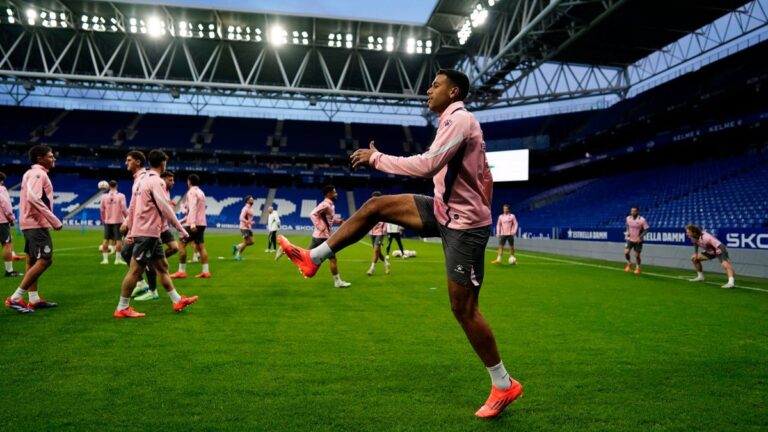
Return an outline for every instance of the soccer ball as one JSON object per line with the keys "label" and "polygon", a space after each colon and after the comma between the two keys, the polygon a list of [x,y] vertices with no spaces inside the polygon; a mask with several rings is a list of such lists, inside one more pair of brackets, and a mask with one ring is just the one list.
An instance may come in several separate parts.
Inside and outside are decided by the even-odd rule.
{"label": "soccer ball", "polygon": [[515,256],[510,256],[508,260],[508,264],[512,265],[516,264],[517,260],[516,260]]}
{"label": "soccer ball", "polygon": [[394,257],[398,257],[402,256],[402,252],[400,250],[396,250],[392,252],[392,256]]}
{"label": "soccer ball", "polygon": [[98,189],[101,190],[105,190],[109,189],[109,184],[107,181],[103,180],[98,182]]}

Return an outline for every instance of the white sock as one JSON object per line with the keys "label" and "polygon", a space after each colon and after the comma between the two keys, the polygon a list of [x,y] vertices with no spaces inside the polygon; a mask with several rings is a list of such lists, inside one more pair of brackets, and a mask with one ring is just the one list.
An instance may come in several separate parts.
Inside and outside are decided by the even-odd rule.
{"label": "white sock", "polygon": [[500,363],[494,366],[487,368],[492,380],[492,384],[496,387],[502,390],[508,389],[511,385],[510,377],[505,368],[502,361]]}
{"label": "white sock", "polygon": [[14,252],[16,251],[12,251],[12,257],[19,256]]}
{"label": "white sock", "polygon": [[121,296],[118,303],[117,310],[119,311],[127,309],[129,306],[130,298],[128,297],[123,297]]}
{"label": "white sock", "polygon": [[340,275],[336,274],[338,275],[333,275],[333,278],[335,282],[340,282],[341,280]]}
{"label": "white sock", "polygon": [[103,257],[103,260],[106,261],[108,260],[109,253],[108,252],[104,252],[102,253]]}
{"label": "white sock", "polygon": [[375,263],[371,263],[370,270],[374,270],[375,268]]}
{"label": "white sock", "polygon": [[36,303],[40,301],[40,299],[38,291],[30,291],[28,292],[29,298],[29,302],[32,303]]}
{"label": "white sock", "polygon": [[13,295],[11,296],[12,300],[21,300],[27,292],[27,290],[22,290],[21,288],[17,288]]}
{"label": "white sock", "polygon": [[497,255],[496,260],[500,260],[499,261],[501,260],[501,255]]}
{"label": "white sock", "polygon": [[736,283],[734,281],[734,277],[729,277],[728,280],[728,284],[732,284]]}
{"label": "white sock", "polygon": [[181,299],[181,297],[175,289],[172,290],[167,293],[174,304],[178,303]]}
{"label": "white sock", "polygon": [[209,271],[209,264],[202,264],[202,272],[204,273],[208,273]]}
{"label": "white sock", "polygon": [[179,266],[179,272],[186,272],[186,264],[184,264],[180,263]]}
{"label": "white sock", "polygon": [[697,272],[697,276],[698,278],[702,278],[703,280],[704,276],[704,273],[702,272]]}
{"label": "white sock", "polygon": [[327,242],[323,242],[323,243],[310,251],[310,256],[312,260],[316,264],[321,264],[325,260],[329,258],[333,255],[333,251],[331,249],[327,244]]}
{"label": "white sock", "polygon": [[5,266],[6,272],[12,272],[13,270],[13,262],[11,261],[6,261],[4,262]]}

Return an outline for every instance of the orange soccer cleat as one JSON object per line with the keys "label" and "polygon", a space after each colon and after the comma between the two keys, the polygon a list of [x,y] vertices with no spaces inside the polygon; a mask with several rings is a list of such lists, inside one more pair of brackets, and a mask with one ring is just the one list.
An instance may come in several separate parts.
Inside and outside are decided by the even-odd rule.
{"label": "orange soccer cleat", "polygon": [[213,275],[209,272],[203,272],[196,275],[195,274],[195,278],[209,278]]}
{"label": "orange soccer cleat", "polygon": [[187,277],[187,276],[186,272],[178,271],[178,272],[171,274],[170,277],[172,279],[182,279]]}
{"label": "orange soccer cleat", "polygon": [[131,307],[121,310],[115,310],[113,317],[118,318],[140,318],[145,317],[146,314],[137,312]]}
{"label": "orange soccer cleat", "polygon": [[638,265],[635,269],[634,274],[638,275],[641,274],[641,271],[639,266]]}
{"label": "orange soccer cleat", "polygon": [[187,297],[183,296],[182,296],[180,301],[179,302],[174,304],[173,306],[174,312],[180,312],[186,308],[188,306],[198,301],[198,296]]}
{"label": "orange soccer cleat", "polygon": [[630,271],[631,273],[631,264],[627,264],[624,270],[624,271],[629,273]]}
{"label": "orange soccer cleat", "polygon": [[492,385],[491,393],[485,404],[474,414],[478,417],[483,418],[492,418],[497,416],[512,402],[523,395],[523,389],[521,384],[510,377],[511,385],[508,389],[502,390]]}
{"label": "orange soccer cleat", "polygon": [[279,245],[285,255],[289,257],[292,262],[297,266],[302,275],[306,278],[310,278],[314,276],[318,270],[320,266],[314,263],[311,259],[309,250],[298,247],[292,244],[283,236],[279,234],[278,239]]}

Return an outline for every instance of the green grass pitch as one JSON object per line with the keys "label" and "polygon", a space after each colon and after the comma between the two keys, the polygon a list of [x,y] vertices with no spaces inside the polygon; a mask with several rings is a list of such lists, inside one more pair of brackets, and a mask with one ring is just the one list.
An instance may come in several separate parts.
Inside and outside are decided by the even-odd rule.
{"label": "green grass pitch", "polygon": [[[647,267],[641,277],[625,273],[619,264],[519,252],[519,265],[487,266],[480,307],[494,330],[505,366],[525,386],[525,395],[494,421],[474,419],[473,412],[484,402],[490,387],[488,376],[449,310],[441,246],[407,239],[405,248],[419,251],[414,259],[393,259],[392,274],[385,276],[381,264],[373,277],[366,276],[371,248],[361,242],[339,254],[340,274],[353,285],[348,289],[334,289],[326,264],[313,279],[304,280],[286,258],[276,263],[264,251],[265,238],[262,234],[241,263],[233,260],[229,251],[238,234],[208,234],[212,280],[187,279],[175,282],[180,294],[200,296],[200,301],[181,314],[173,314],[167,295],[148,303],[131,302],[137,310],[148,313],[143,320],[112,319],[125,267],[99,265],[99,232],[66,231],[54,234],[54,265],[40,281],[41,294],[61,307],[24,316],[5,308],[0,312],[0,431],[212,430],[264,431],[487,431],[681,431],[768,430],[768,292],[685,282],[694,272]],[[767,291],[768,281],[737,278],[737,283]],[[19,279],[2,279],[3,299],[11,294]],[[190,276],[200,271],[200,264],[188,264]],[[723,283],[724,276],[711,274],[709,281]],[[308,238],[291,237],[298,244],[308,243]],[[178,259],[173,257],[170,269],[176,271]],[[16,238],[16,250],[23,248],[23,240]],[[496,255],[489,249],[488,262]]]}

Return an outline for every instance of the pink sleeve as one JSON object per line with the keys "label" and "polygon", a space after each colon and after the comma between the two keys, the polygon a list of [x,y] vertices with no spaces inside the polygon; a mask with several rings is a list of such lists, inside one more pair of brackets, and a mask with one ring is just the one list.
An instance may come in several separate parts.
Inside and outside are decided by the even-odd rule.
{"label": "pink sleeve", "polygon": [[502,231],[502,220],[500,215],[497,220],[496,229],[496,236],[497,236],[501,235]]}
{"label": "pink sleeve", "polygon": [[512,217],[512,222],[511,235],[515,236],[517,232],[518,228],[518,223],[516,218],[513,214]]}
{"label": "pink sleeve", "polygon": [[370,156],[369,164],[377,170],[393,174],[406,175],[425,178],[432,177],[445,166],[448,162],[463,146],[465,139],[465,130],[469,128],[468,117],[458,116],[449,118],[454,123],[439,128],[436,137],[429,149],[425,153],[408,157],[401,157],[386,155],[376,151]]}
{"label": "pink sleeve", "polygon": [[100,209],[100,214],[102,222],[106,220],[105,210],[106,204],[105,198],[106,194],[102,194],[101,198]]}
{"label": "pink sleeve", "polygon": [[152,188],[151,192],[164,219],[178,231],[182,233],[183,229],[182,226],[177,218],[173,208],[169,201],[165,192],[164,182],[153,182]]}
{"label": "pink sleeve", "polygon": [[121,209],[121,214],[122,214],[124,218],[126,218],[128,213],[127,211],[126,204],[126,198],[124,194],[122,194],[121,197],[120,201]]}
{"label": "pink sleeve", "polygon": [[247,217],[247,207],[244,206],[241,211],[240,217],[239,218],[240,222],[244,224],[248,222]]}
{"label": "pink sleeve", "polygon": [[6,217],[9,222],[15,222],[15,216],[13,212],[12,204],[6,197],[4,194],[0,194],[0,206],[1,210]]}
{"label": "pink sleeve", "polygon": [[126,226],[130,229],[132,227],[134,210],[135,208],[136,194],[135,190],[132,190],[132,195],[128,209],[126,221],[124,222]]}
{"label": "pink sleeve", "polygon": [[48,179],[47,176],[41,176],[30,180],[27,186],[27,199],[31,206],[38,210],[49,223],[55,228],[59,228],[62,224],[49,207],[42,201],[41,196],[45,193],[44,188],[44,179]]}

